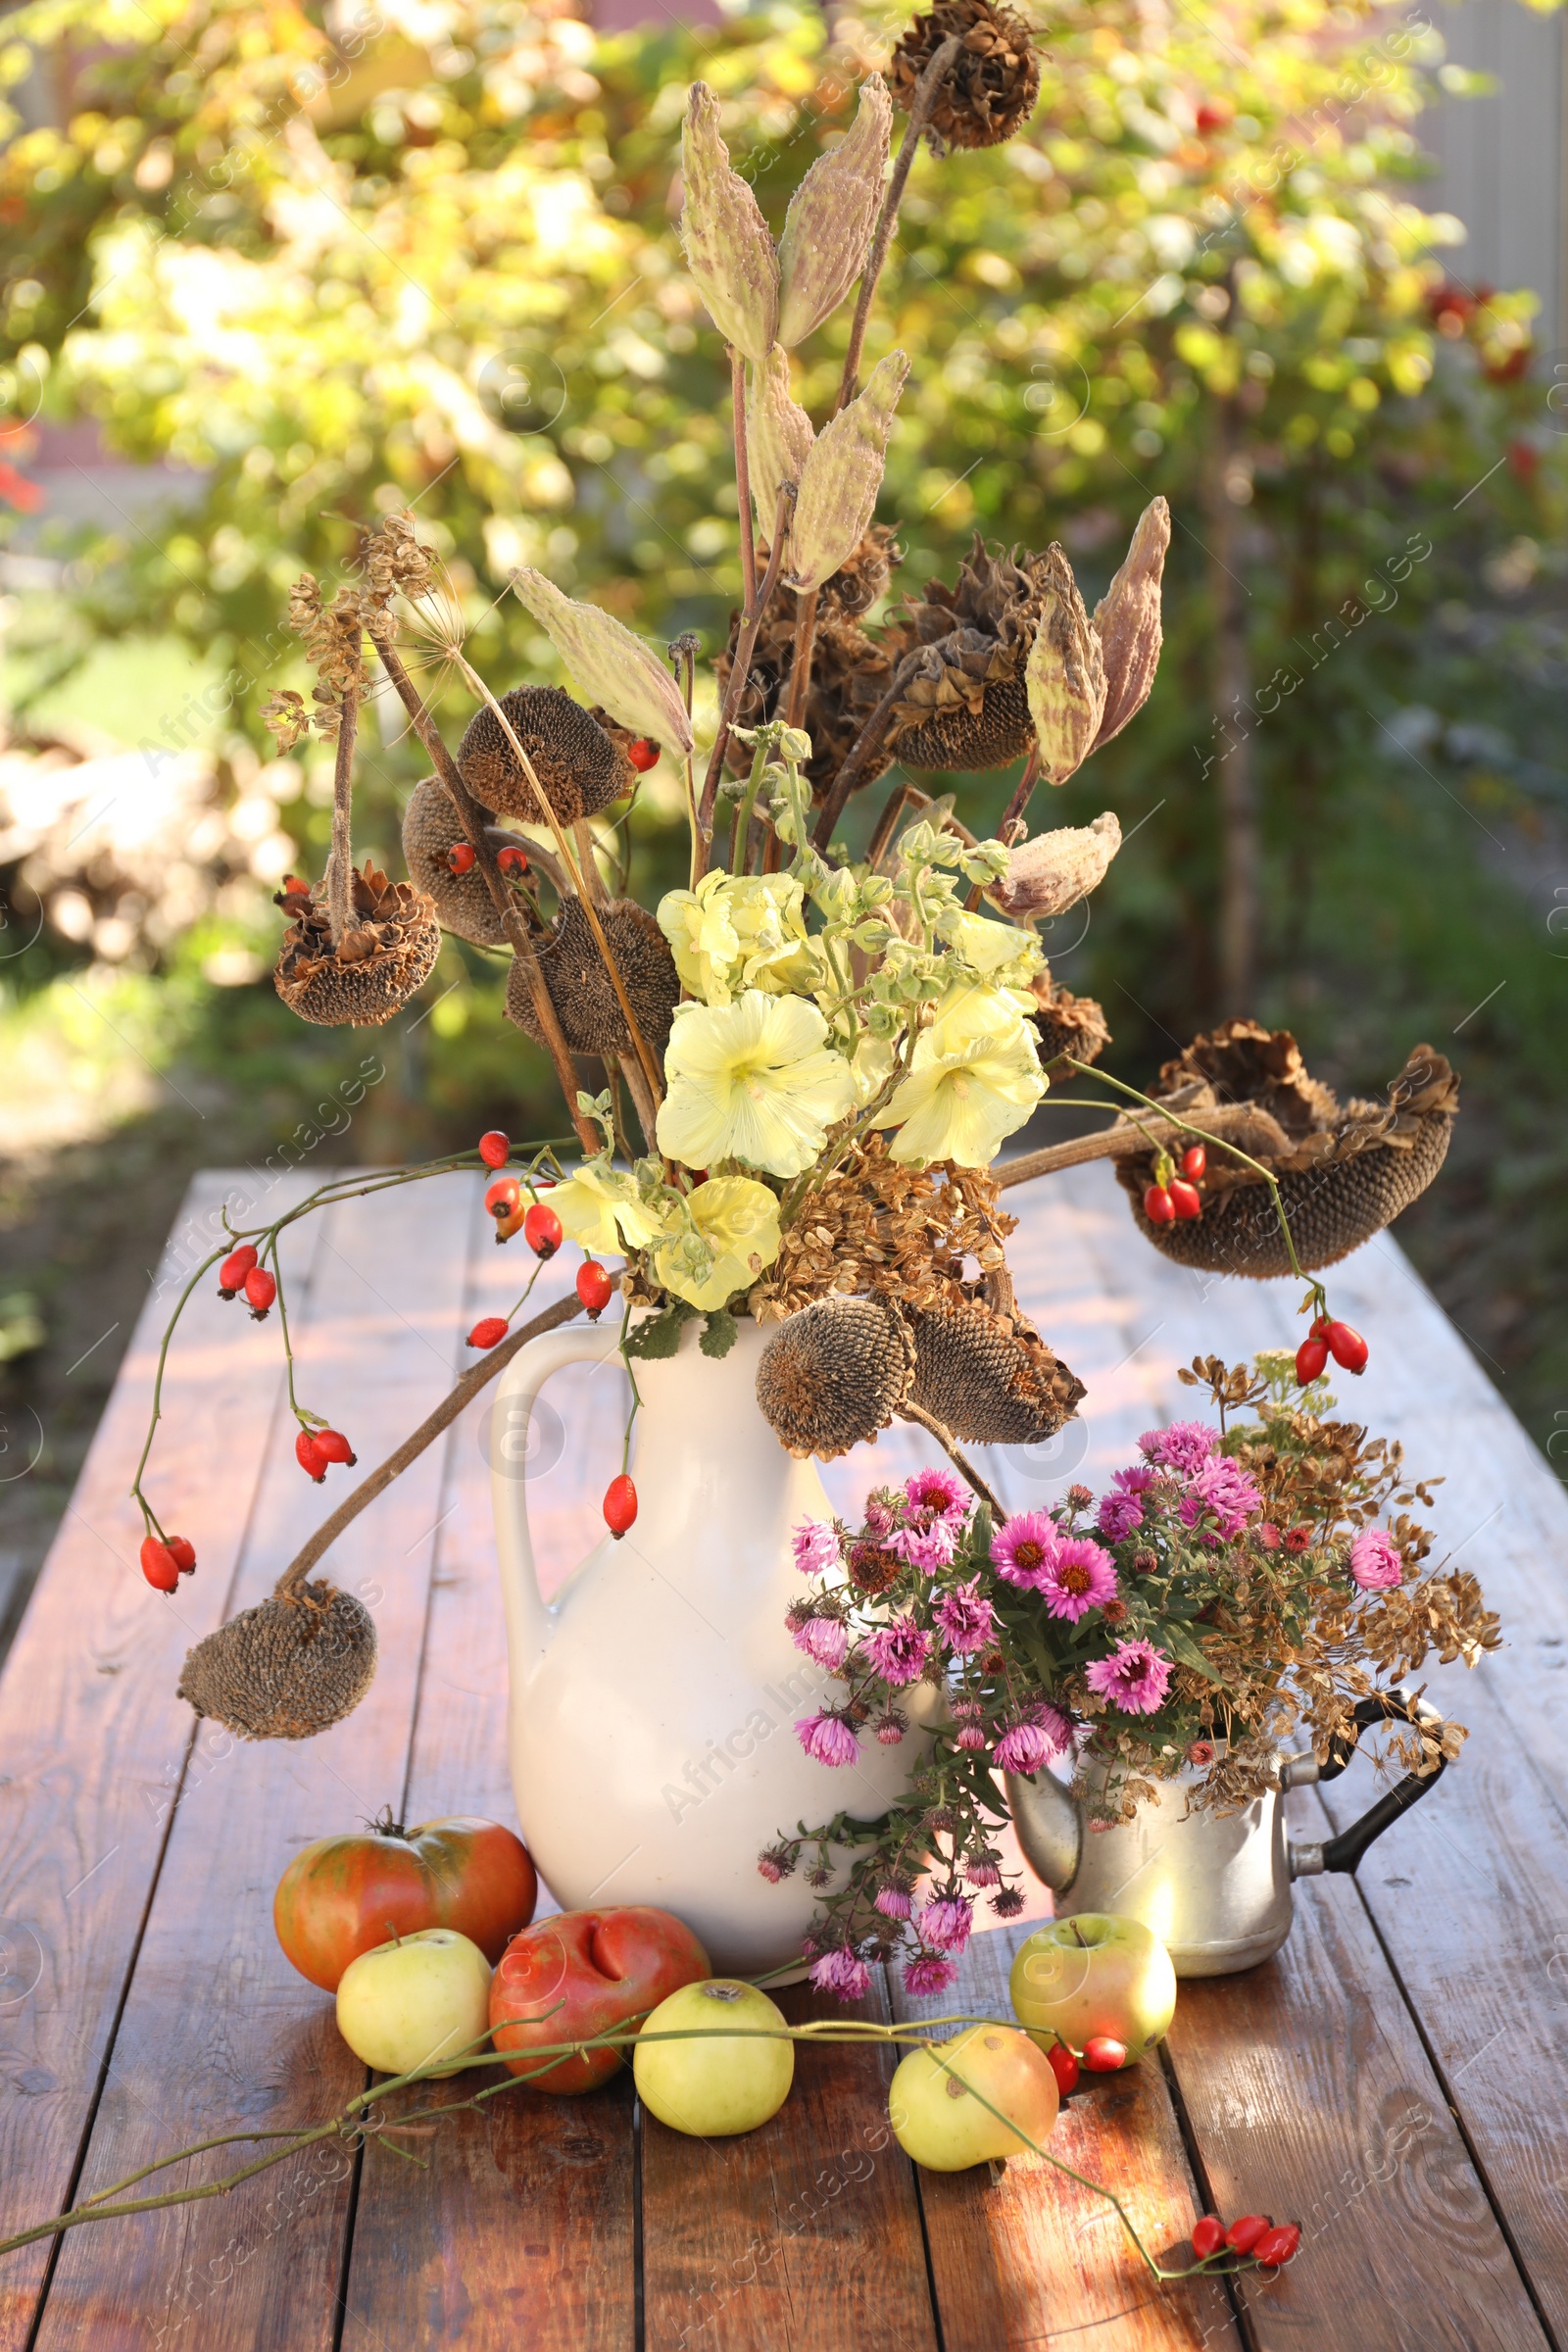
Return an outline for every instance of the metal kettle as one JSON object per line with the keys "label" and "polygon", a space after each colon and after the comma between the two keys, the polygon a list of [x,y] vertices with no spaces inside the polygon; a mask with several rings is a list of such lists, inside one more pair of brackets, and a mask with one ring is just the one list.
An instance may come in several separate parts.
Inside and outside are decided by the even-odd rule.
{"label": "metal kettle", "polygon": [[1367,1696],[1354,1708],[1354,1732],[1320,1765],[1310,1753],[1278,1758],[1278,1786],[1234,1814],[1182,1810],[1182,1792],[1200,1777],[1193,1768],[1163,1787],[1160,1805],[1141,1805],[1133,1822],[1091,1834],[1087,1825],[1107,1768],[1091,1766],[1088,1802],[1079,1802],[1048,1768],[1030,1779],[1006,1775],[1006,1794],[1022,1850],[1032,1870],[1054,1892],[1057,1917],[1082,1912],[1117,1913],[1141,1919],[1166,1945],[1178,1978],[1231,1974],[1254,1965],[1281,1947],[1291,1930],[1293,1881],[1326,1872],[1354,1872],[1367,1847],[1435,1785],[1446,1766],[1444,1758],[1426,1775],[1406,1775],[1348,1829],[1325,1842],[1297,1842],[1286,1836],[1283,1795],[1291,1788],[1332,1782],[1348,1767],[1360,1732],[1376,1722],[1399,1720],[1440,1728],[1443,1718],[1408,1689]]}

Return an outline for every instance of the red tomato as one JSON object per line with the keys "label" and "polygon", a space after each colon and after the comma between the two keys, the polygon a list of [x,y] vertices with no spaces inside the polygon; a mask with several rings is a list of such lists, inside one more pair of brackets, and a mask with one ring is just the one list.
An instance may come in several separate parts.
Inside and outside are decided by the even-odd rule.
{"label": "red tomato", "polygon": [[304,1848],[285,1869],[273,1900],[274,1929],[285,1955],[299,1972],[326,1991],[333,1991],[353,1959],[398,1936],[436,1926],[455,1929],[480,1947],[493,1964],[513,1935],[530,1921],[537,1898],[537,1875],[522,1842],[505,1826],[475,1817],[451,1817],[406,1830],[386,1817],[363,1831],[326,1837]]}
{"label": "red tomato", "polygon": [[535,2049],[591,2036],[634,2023],[673,1992],[711,1974],[709,1958],[694,1934],[674,1916],[656,1907],[638,1907],[556,1914],[513,1938],[492,1980],[490,2014],[493,2043],[514,2075],[531,2077],[533,2088],[558,2094],[575,2094],[598,2086],[622,2065],[621,2046],[609,2046],[564,2059],[532,2077]]}

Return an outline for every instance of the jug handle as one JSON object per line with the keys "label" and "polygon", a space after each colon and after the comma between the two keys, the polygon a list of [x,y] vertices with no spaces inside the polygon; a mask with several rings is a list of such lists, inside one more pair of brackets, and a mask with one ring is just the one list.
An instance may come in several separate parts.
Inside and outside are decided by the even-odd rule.
{"label": "jug handle", "polygon": [[612,1323],[573,1325],[541,1336],[519,1350],[501,1377],[491,1432],[503,1426],[524,1446],[517,1467],[505,1460],[492,1437],[492,1497],[509,1642],[515,1676],[530,1670],[544,1655],[556,1627],[556,1610],[540,1594],[527,1516],[526,1436],[537,1393],[554,1373],[574,1363],[610,1361],[619,1351],[619,1320]]}
{"label": "jug handle", "polygon": [[[1360,1818],[1331,1839],[1322,1842],[1289,1843],[1288,1858],[1291,1879],[1330,1872],[1353,1873],[1371,1844],[1398,1818],[1436,1786],[1448,1761],[1441,1756],[1435,1767],[1423,1775],[1408,1774],[1377,1800]],[[1336,1780],[1348,1767],[1361,1731],[1380,1721],[1401,1721],[1439,1729],[1445,1720],[1434,1706],[1405,1689],[1392,1693],[1373,1693],[1358,1701],[1353,1711],[1353,1732],[1332,1745],[1329,1762],[1318,1767],[1311,1758],[1291,1759],[1282,1770],[1282,1784],[1287,1787]]]}

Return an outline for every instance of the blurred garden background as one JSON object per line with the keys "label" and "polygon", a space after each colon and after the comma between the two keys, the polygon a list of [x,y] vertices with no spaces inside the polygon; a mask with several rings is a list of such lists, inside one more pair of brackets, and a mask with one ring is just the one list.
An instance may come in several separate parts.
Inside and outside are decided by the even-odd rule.
{"label": "blurred garden background", "polygon": [[[722,96],[731,150],[775,227],[801,170],[848,125],[858,77],[884,60],[909,13],[695,7],[623,31],[516,0],[34,0],[0,24],[6,144],[0,163],[0,1567],[12,1613],[66,1499],[190,1171],[416,1157],[499,1123],[520,1137],[554,1123],[543,1060],[501,1017],[502,969],[450,938],[423,997],[383,1031],[306,1030],[272,993],[279,878],[324,864],[330,749],[277,759],[258,713],[270,693],[310,683],[283,623],[288,584],[307,566],[332,586],[365,524],[405,506],[450,568],[476,664],[496,689],[556,676],[553,655],[506,585],[526,562],[662,642],[688,627],[718,646],[740,587],[723,352],[679,267],[674,178],[685,89],[701,74]],[[1445,1175],[1396,1232],[1513,1408],[1568,1475],[1568,1142],[1563,1009],[1568,972],[1567,362],[1559,286],[1484,284],[1466,225],[1433,195],[1434,120],[1486,100],[1483,79],[1449,56],[1446,11],[1301,0],[1033,0],[1045,76],[1032,126],[1008,147],[918,162],[868,347],[912,356],[880,510],[905,551],[893,595],[953,575],[972,538],[1066,546],[1092,605],[1155,493],[1174,510],[1163,665],[1148,713],[1032,819],[1080,824],[1112,808],[1129,839],[1103,891],[1046,938],[1057,978],[1102,1002],[1115,1037],[1106,1066],[1138,1083],[1214,1018],[1247,1010],[1298,1032],[1312,1070],[1344,1092],[1380,1093],[1422,1039],[1463,1072],[1464,1109]],[[398,871],[399,809],[425,767],[382,699],[366,719],[357,843]],[[680,879],[679,780],[661,766],[632,817],[633,890]],[[825,413],[842,364],[846,313],[804,348],[806,405]],[[998,818],[1012,775],[954,783],[977,830]],[[460,729],[470,707],[448,679],[442,715]]]}

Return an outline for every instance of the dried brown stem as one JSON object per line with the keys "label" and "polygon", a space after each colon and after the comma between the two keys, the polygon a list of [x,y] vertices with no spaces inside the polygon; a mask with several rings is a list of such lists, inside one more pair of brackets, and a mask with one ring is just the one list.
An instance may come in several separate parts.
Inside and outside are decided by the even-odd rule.
{"label": "dried brown stem", "polygon": [[350,687],[342,697],[336,746],[331,849],[327,880],[328,910],[331,939],[334,953],[353,924],[353,858],[351,833],[352,778],[357,732],[359,689]]}
{"label": "dried brown stem", "polygon": [[998,835],[1009,848],[1014,846],[1009,829],[1024,819],[1039,777],[1040,767],[1040,746],[1035,742],[1030,747],[1019,782],[1007,805],[998,829]]}
{"label": "dried brown stem", "polygon": [[[1137,1126],[1119,1116],[1111,1127],[1024,1154],[997,1166],[993,1174],[1003,1190],[1045,1174],[1102,1159],[1136,1155],[1149,1151],[1152,1130],[1155,1139],[1168,1145],[1194,1130],[1190,1116],[1166,1116],[1154,1109],[1144,1111]],[[1207,1106],[1195,1115],[1203,1123],[1203,1132],[1220,1147],[1232,1147],[1241,1157],[1250,1149],[1275,1155],[1289,1147],[1276,1121],[1252,1104]]]}
{"label": "dried brown stem", "polygon": [[745,359],[739,351],[732,347],[729,354],[731,370],[732,412],[740,531],[740,548],[743,589],[743,612],[750,612],[755,606],[757,586],[755,540],[752,513],[745,389]]}
{"label": "dried brown stem", "polygon": [[785,718],[788,725],[799,728],[804,725],[811,676],[819,594],[818,589],[813,589],[799,600]]}
{"label": "dried brown stem", "polygon": [[908,115],[905,135],[889,180],[860,283],[835,413],[843,410],[857,395],[860,360],[869,314],[896,225],[906,186],[941,79],[957,56],[962,41],[956,35],[942,42],[925,69]]}
{"label": "dried brown stem", "polygon": [[570,1293],[506,1338],[462,1376],[451,1393],[381,1464],[350,1492],[308,1540],[277,1581],[277,1593],[295,1592],[337,1538],[459,1416],[467,1404],[529,1341],[564,1324],[581,1311],[580,1301]]}
{"label": "dried brown stem", "polygon": [[867,853],[868,865],[872,871],[877,870],[894,836],[901,813],[913,789],[906,780],[900,780],[894,785],[876,824]]}
{"label": "dried brown stem", "polygon": [[897,1409],[900,1417],[918,1424],[932,1435],[978,1496],[988,1506],[999,1523],[1006,1514],[1004,1506],[961,1450],[952,1433],[940,1421],[907,1398]]}
{"label": "dried brown stem", "polygon": [[600,1150],[600,1137],[575,1101],[578,1089],[575,1071],[533,942],[513,894],[500,872],[487,831],[488,813],[473,800],[425,705],[387,636],[372,635],[379,659],[442,782],[450,796],[509,939],[524,970],[540,1030],[553,1063],[568,1114],[586,1154],[592,1155]]}
{"label": "dried brown stem", "polygon": [[706,872],[713,826],[713,810],[732,725],[746,682],[761,620],[780,572],[797,487],[785,482],[779,487],[768,564],[758,589],[755,610],[744,614],[699,808],[695,861],[698,867],[696,879]]}

